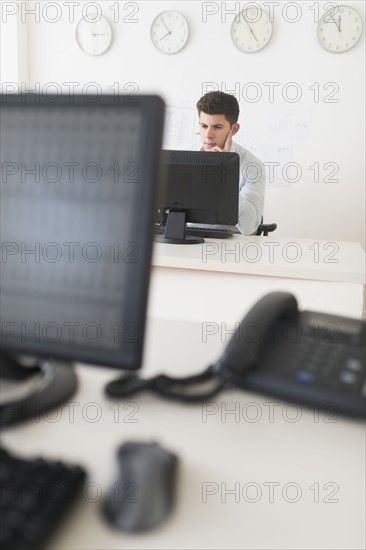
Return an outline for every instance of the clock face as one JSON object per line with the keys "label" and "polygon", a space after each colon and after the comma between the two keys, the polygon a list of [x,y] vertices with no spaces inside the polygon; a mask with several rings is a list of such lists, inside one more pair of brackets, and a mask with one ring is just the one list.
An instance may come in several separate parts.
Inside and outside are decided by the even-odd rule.
{"label": "clock face", "polygon": [[176,11],[164,11],[156,17],[151,26],[151,39],[156,48],[161,52],[165,54],[172,54],[176,53],[182,49],[188,41],[189,31],[188,22],[182,14]]}
{"label": "clock face", "polygon": [[263,49],[270,41],[272,34],[272,24],[267,13],[258,6],[258,7],[243,9],[240,13],[236,15],[231,27],[231,37],[233,42],[242,52],[249,53],[254,53]]}
{"label": "clock face", "polygon": [[357,43],[361,36],[363,26],[361,17],[357,11],[353,8],[345,5],[342,5],[333,7],[324,14],[318,25],[318,39],[323,47],[330,52],[335,53],[342,53],[349,50]]}
{"label": "clock face", "polygon": [[94,22],[90,22],[82,18],[79,22],[76,31],[76,39],[79,46],[85,53],[95,56],[100,55],[106,52],[110,46],[112,41],[112,30],[110,24],[104,17],[99,17]]}

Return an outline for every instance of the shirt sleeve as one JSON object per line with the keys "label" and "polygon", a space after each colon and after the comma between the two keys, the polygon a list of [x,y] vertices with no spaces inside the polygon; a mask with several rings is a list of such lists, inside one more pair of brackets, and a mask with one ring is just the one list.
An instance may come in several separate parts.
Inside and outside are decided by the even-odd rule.
{"label": "shirt sleeve", "polygon": [[262,221],[264,205],[265,185],[265,168],[263,163],[256,157],[247,151],[240,153],[239,203],[239,213],[237,226],[241,233],[245,235],[250,235],[256,232],[258,227]]}

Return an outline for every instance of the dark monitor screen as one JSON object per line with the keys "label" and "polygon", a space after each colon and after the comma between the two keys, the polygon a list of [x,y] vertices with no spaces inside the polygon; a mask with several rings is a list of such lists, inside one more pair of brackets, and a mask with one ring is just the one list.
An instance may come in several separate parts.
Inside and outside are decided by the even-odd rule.
{"label": "dark monitor screen", "polygon": [[162,163],[167,174],[167,186],[164,204],[160,205],[159,211],[164,219],[165,234],[160,240],[164,242],[187,243],[186,223],[230,225],[235,225],[238,221],[239,181],[239,155],[235,153],[163,150],[162,155]]}
{"label": "dark monitor screen", "polygon": [[141,366],[152,244],[152,231],[157,202],[159,162],[163,125],[164,105],[160,98],[153,96],[130,97],[105,95],[94,101],[81,96],[44,97],[31,95],[2,95],[0,100],[1,204],[1,281],[0,285],[1,321],[0,342],[2,349],[37,355],[76,360],[84,362],[131,369]]}

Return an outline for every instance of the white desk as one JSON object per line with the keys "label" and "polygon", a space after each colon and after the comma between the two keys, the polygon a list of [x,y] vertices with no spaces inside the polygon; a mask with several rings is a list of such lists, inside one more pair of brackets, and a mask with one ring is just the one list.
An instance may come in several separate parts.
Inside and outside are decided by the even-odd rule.
{"label": "white desk", "polygon": [[[47,420],[21,425],[5,432],[2,439],[5,447],[26,456],[37,454],[82,463],[89,471],[88,497],[79,503],[49,547],[53,550],[70,549],[224,549],[363,549],[365,541],[365,428],[363,424],[335,417],[318,416],[310,411],[292,407],[273,399],[238,391],[223,393],[207,408],[200,405],[188,406],[162,401],[147,393],[127,403],[108,401],[103,394],[103,385],[116,376],[116,371],[79,367],[80,388],[73,400],[74,406],[65,406]],[[103,521],[100,514],[100,494],[107,494],[116,476],[116,451],[119,445],[128,440],[148,441],[155,440],[178,455],[180,459],[177,493],[177,506],[171,518],[157,529],[142,535],[130,535],[113,531]],[[159,372],[186,373],[201,370],[221,353],[223,345],[218,336],[205,344],[201,341],[201,323],[149,320],[144,371],[146,376]],[[70,410],[74,410],[74,422],[70,416]],[[224,493],[236,488],[237,493]]]}
{"label": "white desk", "polygon": [[[264,294],[278,290],[292,292],[297,298],[301,309],[316,309],[331,313],[361,318],[364,312],[365,254],[359,243],[317,241],[302,239],[277,239],[270,237],[252,237],[234,236],[225,240],[210,240],[198,245],[175,245],[155,243],[149,307],[149,313],[152,317],[199,321],[232,322],[239,321],[247,310]],[[291,261],[298,256],[298,261]],[[257,262],[252,260],[258,256]]]}
{"label": "white desk", "polygon": [[[79,366],[80,388],[71,405],[64,406],[55,416],[5,431],[2,438],[5,447],[24,456],[40,455],[84,464],[90,474],[87,497],[80,502],[50,545],[50,550],[73,549],[226,549],[290,550],[298,549],[357,550],[365,547],[365,425],[291,406],[277,400],[239,391],[222,393],[209,407],[200,405],[188,406],[162,401],[147,393],[127,403],[108,401],[103,394],[104,384],[118,375],[115,371]],[[262,273],[238,272],[235,266],[218,272],[204,267],[198,258],[192,260],[196,247],[181,246],[173,263],[174,247],[160,246],[155,251],[149,306],[149,318],[142,375],[147,376],[161,372],[182,375],[199,372],[219,356],[225,344],[222,330],[203,341],[202,330],[204,321],[226,323],[225,329],[230,329],[260,296],[272,290],[289,290],[295,294],[302,309],[316,309],[360,318],[362,309],[362,279],[359,260],[347,267],[346,255],[338,273],[333,267],[307,281],[296,275],[296,267],[292,266],[273,277],[272,265],[255,264]],[[135,536],[113,531],[103,522],[100,513],[100,494],[105,495],[116,478],[116,449],[127,440],[157,441],[180,457],[176,510],[167,522],[154,531]],[[362,255],[357,247],[350,247],[349,262]]]}
{"label": "white desk", "polygon": [[227,239],[205,239],[205,243],[192,245],[175,245],[159,243],[155,243],[154,249],[153,266],[231,273],[324,281],[345,282],[365,284],[365,253],[359,243],[303,239],[277,239],[273,237],[267,237],[234,235]]}

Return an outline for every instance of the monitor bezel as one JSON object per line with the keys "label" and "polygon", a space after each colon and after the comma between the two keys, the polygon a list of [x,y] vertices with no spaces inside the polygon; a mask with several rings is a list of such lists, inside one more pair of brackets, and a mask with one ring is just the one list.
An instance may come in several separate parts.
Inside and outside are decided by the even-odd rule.
{"label": "monitor bezel", "polygon": [[33,356],[68,360],[130,370],[141,368],[142,361],[153,241],[153,232],[154,218],[160,194],[164,192],[164,182],[161,176],[160,154],[163,134],[165,104],[161,97],[154,95],[121,95],[103,94],[92,102],[82,95],[49,95],[45,96],[37,94],[0,94],[0,108],[12,108],[24,105],[35,108],[40,106],[52,109],[55,104],[65,109],[69,106],[81,105],[92,109],[96,107],[108,108],[127,107],[140,109],[142,116],[142,138],[140,155],[142,184],[139,191],[139,209],[132,221],[131,234],[135,236],[137,242],[142,243],[139,257],[141,268],[137,273],[133,268],[128,272],[126,285],[129,289],[127,307],[128,313],[124,318],[128,317],[128,322],[136,323],[139,331],[138,341],[123,342],[116,348],[112,348],[66,343],[23,342],[20,336],[9,337],[3,342],[3,334],[0,326],[0,351]]}

